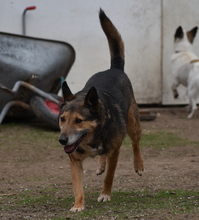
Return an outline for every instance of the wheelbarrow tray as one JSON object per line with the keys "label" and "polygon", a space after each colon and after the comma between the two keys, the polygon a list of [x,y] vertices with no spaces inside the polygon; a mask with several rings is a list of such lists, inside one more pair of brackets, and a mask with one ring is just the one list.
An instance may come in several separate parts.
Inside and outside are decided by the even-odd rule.
{"label": "wheelbarrow tray", "polygon": [[[61,86],[61,78],[65,79],[70,69],[74,62],[75,58],[75,52],[73,48],[70,44],[63,42],[36,38],[12,34],[0,32],[0,84],[10,89],[12,89],[14,85],[17,81],[23,81],[27,82],[41,90],[45,92],[50,93],[57,94]],[[27,103],[29,103],[32,96],[33,96],[33,92],[28,90],[27,88],[21,88],[20,91],[15,97],[9,94],[5,91],[0,89],[0,112],[7,102],[14,100],[18,100]],[[16,115],[16,112],[13,114]]]}

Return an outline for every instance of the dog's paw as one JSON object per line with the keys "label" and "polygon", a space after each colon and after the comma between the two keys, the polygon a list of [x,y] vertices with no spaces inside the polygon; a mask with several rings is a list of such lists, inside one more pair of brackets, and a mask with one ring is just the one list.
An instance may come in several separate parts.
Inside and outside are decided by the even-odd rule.
{"label": "dog's paw", "polygon": [[98,168],[96,171],[96,175],[101,175],[103,172],[104,174],[105,168]]}
{"label": "dog's paw", "polygon": [[193,115],[192,111],[187,117],[188,119],[192,119]]}
{"label": "dog's paw", "polygon": [[134,169],[136,173],[140,176],[142,176],[142,174],[144,170],[143,160],[140,158],[139,160],[135,159],[134,164]]}
{"label": "dog's paw", "polygon": [[135,172],[140,176],[142,176],[143,170],[136,169]]}
{"label": "dog's paw", "polygon": [[103,202],[110,201],[111,200],[111,196],[106,194],[101,194],[98,198],[98,202]]}
{"label": "dog's paw", "polygon": [[72,212],[79,212],[84,210],[84,206],[80,207],[76,207],[75,205],[69,210]]}
{"label": "dog's paw", "polygon": [[173,91],[173,96],[176,100],[179,96],[179,94],[177,90],[175,88]]}
{"label": "dog's paw", "polygon": [[175,92],[174,97],[176,100],[179,96],[179,94],[177,93],[176,94]]}

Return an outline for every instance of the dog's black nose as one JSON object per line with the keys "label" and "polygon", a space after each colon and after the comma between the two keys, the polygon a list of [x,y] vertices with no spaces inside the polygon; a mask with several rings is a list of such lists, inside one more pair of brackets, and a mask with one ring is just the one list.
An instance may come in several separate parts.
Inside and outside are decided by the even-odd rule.
{"label": "dog's black nose", "polygon": [[68,139],[65,135],[61,135],[59,138],[59,142],[63,145],[66,145],[68,141]]}

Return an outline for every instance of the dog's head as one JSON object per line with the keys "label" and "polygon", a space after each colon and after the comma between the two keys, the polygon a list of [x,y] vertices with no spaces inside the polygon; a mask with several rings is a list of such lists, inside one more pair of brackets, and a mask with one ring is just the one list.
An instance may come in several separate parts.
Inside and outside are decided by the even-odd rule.
{"label": "dog's head", "polygon": [[95,88],[93,87],[86,93],[81,92],[73,95],[66,82],[64,82],[62,86],[63,97],[65,102],[62,104],[59,116],[59,124],[61,132],[59,137],[59,141],[64,147],[65,152],[69,154],[75,151],[81,143],[87,143],[90,137],[95,131],[98,126],[99,122],[99,101],[97,92]]}
{"label": "dog's head", "polygon": [[175,34],[174,35],[174,43],[175,51],[182,52],[180,51],[184,51],[191,50],[192,45],[194,40],[197,33],[198,27],[195,27],[189,31],[184,30],[180,25],[176,30]]}

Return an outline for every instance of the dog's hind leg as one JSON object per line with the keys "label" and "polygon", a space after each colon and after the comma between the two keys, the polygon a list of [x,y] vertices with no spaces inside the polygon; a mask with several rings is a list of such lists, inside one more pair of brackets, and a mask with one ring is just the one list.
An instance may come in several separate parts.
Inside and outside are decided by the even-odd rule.
{"label": "dog's hind leg", "polygon": [[139,116],[139,111],[137,105],[133,100],[130,106],[128,112],[127,131],[128,135],[130,138],[132,142],[132,144],[134,155],[134,168],[138,175],[142,175],[143,169],[144,171],[143,161],[141,156],[139,142],[140,142],[141,134],[141,126]]}
{"label": "dog's hind leg", "polygon": [[199,76],[197,80],[197,77],[194,82],[193,80],[189,83],[188,90],[189,103],[190,109],[190,115],[189,113],[188,117],[190,120],[194,115],[194,114],[197,109],[197,105],[196,101],[198,96],[199,88]]}
{"label": "dog's hind leg", "polygon": [[197,105],[195,100],[192,96],[190,99],[190,107],[191,111],[188,116],[188,119],[191,119],[194,115],[194,114],[197,109]]}
{"label": "dog's hind leg", "polygon": [[104,181],[103,189],[99,197],[98,198],[98,202],[105,202],[110,200],[111,198],[111,190],[114,176],[116,167],[117,165],[119,154],[119,149],[114,152],[114,153],[107,157],[107,166],[106,175]]}
{"label": "dog's hind leg", "polygon": [[70,165],[72,181],[74,193],[75,198],[75,202],[74,206],[69,210],[73,212],[78,212],[84,210],[84,200],[83,183],[83,173],[82,160],[78,160],[73,157],[73,155],[69,155],[70,161]]}
{"label": "dog's hind leg", "polygon": [[97,167],[96,173],[97,175],[101,175],[105,170],[106,166],[106,155],[102,155],[100,156],[99,157],[97,163],[98,166]]}

